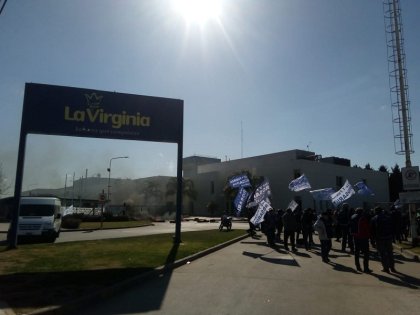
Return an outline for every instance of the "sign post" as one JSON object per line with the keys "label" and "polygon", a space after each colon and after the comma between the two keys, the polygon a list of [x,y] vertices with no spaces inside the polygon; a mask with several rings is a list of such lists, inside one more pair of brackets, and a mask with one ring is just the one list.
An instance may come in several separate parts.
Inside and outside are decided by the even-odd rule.
{"label": "sign post", "polygon": [[182,202],[182,164],[183,130],[183,101],[181,100],[120,93],[78,88],[31,83],[26,83],[25,89],[17,166],[14,196],[14,208],[8,240],[9,248],[17,248],[17,236],[20,202],[24,165],[26,139],[28,134],[39,134],[114,139],[148,141],[174,143],[178,144],[177,173],[177,205],[175,242],[181,242],[180,233]]}

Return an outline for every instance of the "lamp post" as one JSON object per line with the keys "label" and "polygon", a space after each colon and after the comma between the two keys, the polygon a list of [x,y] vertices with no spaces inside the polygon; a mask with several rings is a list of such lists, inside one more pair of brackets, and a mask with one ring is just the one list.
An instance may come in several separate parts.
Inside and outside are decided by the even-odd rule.
{"label": "lamp post", "polygon": [[109,172],[108,183],[107,198],[107,202],[111,201],[110,200],[110,190],[111,184],[110,186],[111,170],[111,166],[112,160],[118,159],[122,159],[125,158],[123,159],[130,158],[127,156],[122,156],[118,157],[114,157],[110,159],[109,164],[109,168],[106,170]]}

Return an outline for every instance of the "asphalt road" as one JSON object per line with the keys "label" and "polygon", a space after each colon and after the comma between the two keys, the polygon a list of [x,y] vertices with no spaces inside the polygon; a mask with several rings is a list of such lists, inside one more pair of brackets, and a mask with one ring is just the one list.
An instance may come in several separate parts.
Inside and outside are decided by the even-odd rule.
{"label": "asphalt road", "polygon": [[370,261],[371,274],[359,273],[355,269],[353,256],[338,250],[339,244],[334,241],[334,249],[331,254],[331,263],[326,264],[321,261],[319,246],[310,251],[299,248],[297,253],[287,252],[281,247],[273,249],[266,246],[264,236],[260,239],[248,238],[184,265],[165,274],[135,286],[127,290],[85,306],[78,314],[82,315],[157,314],[209,315],[218,314],[258,315],[263,314],[292,314],[307,315],[320,314],[325,315],[348,314],[415,315],[420,314],[420,264],[395,254],[397,274],[381,273],[381,266],[378,260]]}
{"label": "asphalt road", "polygon": [[[171,233],[175,233],[175,224],[167,222],[157,222],[150,226],[139,227],[137,228],[113,229],[78,231],[62,231],[59,237],[56,241],[56,243],[91,240],[115,238],[132,237],[144,235]],[[216,229],[220,226],[218,222],[214,223],[206,222],[200,223],[193,221],[185,221],[181,223],[181,231],[195,231]],[[7,231],[9,225],[6,223],[0,223],[0,234],[0,242],[5,241],[7,236],[5,232]],[[232,229],[248,229],[248,223],[238,222],[233,222]]]}

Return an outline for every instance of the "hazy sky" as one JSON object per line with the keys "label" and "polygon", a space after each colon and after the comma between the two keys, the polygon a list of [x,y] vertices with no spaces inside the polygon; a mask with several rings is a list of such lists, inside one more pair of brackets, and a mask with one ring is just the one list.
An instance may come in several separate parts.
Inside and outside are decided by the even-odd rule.
{"label": "hazy sky", "polygon": [[[241,159],[241,121],[243,128],[243,158],[293,149],[309,149],[323,156],[336,156],[351,159],[352,163],[363,167],[367,162],[376,169],[383,164],[389,167],[397,164],[404,166],[404,156],[395,155],[382,0],[221,0],[219,11],[206,18],[197,13],[188,17],[174,6],[180,1],[164,0],[17,0],[8,2],[0,18],[0,163],[13,192],[25,81],[180,99],[184,100],[184,157],[196,154],[228,159]],[[66,177],[97,174],[106,177],[110,158],[129,155],[129,159],[113,160],[111,176],[125,178],[176,174],[176,145],[157,143],[32,135],[28,137],[23,189],[62,187]],[[420,97],[420,43],[418,37],[420,29],[420,0],[401,0],[415,151],[420,149],[419,107]],[[413,165],[420,165],[416,152],[412,157]]]}

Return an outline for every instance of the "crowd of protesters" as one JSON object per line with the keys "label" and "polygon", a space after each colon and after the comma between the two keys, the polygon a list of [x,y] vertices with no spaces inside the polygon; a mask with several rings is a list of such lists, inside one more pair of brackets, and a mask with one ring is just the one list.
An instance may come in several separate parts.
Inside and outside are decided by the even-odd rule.
{"label": "crowd of protesters", "polygon": [[[272,209],[267,212],[261,225],[261,230],[267,237],[268,246],[275,247],[276,243],[283,243],[285,251],[297,251],[297,242],[301,242],[307,251],[311,250],[315,244],[313,239],[314,231],[318,234],[320,243],[322,262],[330,262],[329,253],[332,247],[332,239],[340,243],[342,252],[348,252],[353,255],[356,269],[360,272],[371,273],[372,271],[369,267],[370,247],[375,248],[380,258],[383,272],[396,272],[393,255],[393,242],[400,242],[407,239],[409,227],[408,217],[397,209],[385,210],[379,207],[367,211],[361,208],[353,209],[346,203],[336,210],[327,210],[317,216],[314,210],[310,208],[300,211],[298,207],[294,212],[290,209],[284,210],[280,209],[276,210]],[[254,228],[250,222],[250,232],[254,234]],[[360,263],[360,257],[363,261],[363,269]],[[302,239],[298,238],[302,233]]]}

